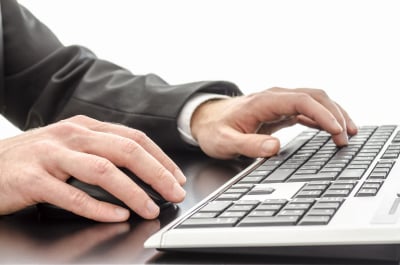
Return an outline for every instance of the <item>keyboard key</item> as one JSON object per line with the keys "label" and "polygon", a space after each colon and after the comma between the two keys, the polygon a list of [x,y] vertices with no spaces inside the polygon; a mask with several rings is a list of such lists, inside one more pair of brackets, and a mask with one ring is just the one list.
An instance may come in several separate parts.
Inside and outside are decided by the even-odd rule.
{"label": "keyboard key", "polygon": [[233,205],[227,209],[225,210],[228,211],[245,211],[247,212],[251,210],[255,206],[251,205],[237,205],[235,204]]}
{"label": "keyboard key", "polygon": [[218,214],[218,212],[198,212],[191,216],[191,218],[212,218],[217,216]]}
{"label": "keyboard key", "polygon": [[277,216],[300,216],[304,214],[305,212],[305,210],[286,210],[284,209],[280,211]]}
{"label": "keyboard key", "polygon": [[213,201],[209,203],[199,210],[202,212],[221,212],[227,208],[231,205],[232,205],[232,202],[224,201]]}
{"label": "keyboard key", "polygon": [[363,175],[365,171],[365,169],[345,169],[338,177],[338,179],[349,179],[360,180]]}
{"label": "keyboard key", "polygon": [[375,196],[377,193],[378,189],[361,188],[357,193],[356,196],[358,197],[362,197]]}
{"label": "keyboard key", "polygon": [[260,217],[271,216],[276,215],[274,214],[278,211],[270,211],[266,210],[266,211],[259,210],[255,210],[248,214],[248,216],[253,217]]}
{"label": "keyboard key", "polygon": [[284,210],[306,210],[310,208],[312,204],[308,203],[302,203],[304,204],[296,203],[290,203],[285,206]]}
{"label": "keyboard key", "polygon": [[245,212],[236,212],[226,211],[219,215],[220,218],[229,218],[233,217],[236,218],[241,218],[245,216],[248,212],[247,211]]}
{"label": "keyboard key", "polygon": [[265,195],[273,193],[275,190],[274,188],[270,187],[257,186],[252,189],[252,190],[248,192],[248,195]]}
{"label": "keyboard key", "polygon": [[198,218],[192,219],[192,218],[186,220],[179,225],[180,228],[190,228],[211,227],[232,227],[236,224],[239,219],[240,218]]}
{"label": "keyboard key", "polygon": [[278,167],[278,169],[271,173],[262,183],[275,183],[284,182],[295,170],[294,168],[280,169]]}
{"label": "keyboard key", "polygon": [[301,191],[295,195],[295,198],[313,198],[320,197],[320,195],[321,195],[323,191],[321,190],[314,190],[310,191]]}
{"label": "keyboard key", "polygon": [[349,195],[350,191],[350,190],[347,189],[343,190],[332,190],[330,189],[326,191],[323,195],[323,197],[347,197]]}
{"label": "keyboard key", "polygon": [[237,200],[243,196],[243,194],[239,193],[224,193],[226,194],[222,194],[217,198],[215,199],[218,201],[233,201]]}
{"label": "keyboard key", "polygon": [[335,210],[331,209],[316,209],[314,208],[310,210],[307,214],[309,216],[332,216],[335,212]]}
{"label": "keyboard key", "polygon": [[295,174],[289,178],[288,182],[302,182],[315,181],[334,180],[338,174],[338,172],[327,172],[323,173],[314,174],[302,175],[304,174],[300,175]]}
{"label": "keyboard key", "polygon": [[332,216],[305,216],[299,223],[299,225],[326,225],[329,221],[331,217]]}
{"label": "keyboard key", "polygon": [[267,199],[263,201],[262,204],[278,204],[282,205],[287,203],[287,200],[285,199]]}
{"label": "keyboard key", "polygon": [[250,217],[248,216],[243,219],[238,225],[239,227],[244,226],[289,226],[294,225],[298,222],[299,216],[282,216],[262,217]]}
{"label": "keyboard key", "polygon": [[323,203],[325,202],[320,202],[316,203],[313,207],[313,209],[338,209],[340,207],[340,203],[336,202],[330,202],[332,203],[327,202]]}

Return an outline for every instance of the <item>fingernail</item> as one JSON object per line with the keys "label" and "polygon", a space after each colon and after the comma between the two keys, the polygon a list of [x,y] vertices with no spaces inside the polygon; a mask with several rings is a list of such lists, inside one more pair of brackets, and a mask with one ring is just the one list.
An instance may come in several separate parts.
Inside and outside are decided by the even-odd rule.
{"label": "fingernail", "polygon": [[341,144],[346,145],[348,144],[348,136],[346,131],[343,131],[339,136]]}
{"label": "fingernail", "polygon": [[150,198],[148,201],[147,199],[146,205],[147,211],[148,211],[150,215],[158,215],[159,209],[159,208]]}
{"label": "fingernail", "polygon": [[350,126],[350,129],[354,131],[359,129],[357,127],[353,120],[349,120],[348,122],[348,126]]}
{"label": "fingernail", "polygon": [[173,187],[174,198],[176,198],[176,200],[181,200],[185,197],[186,193],[186,191],[177,183],[175,183]]}
{"label": "fingernail", "polygon": [[343,132],[343,128],[336,119],[335,121],[334,119],[334,124],[336,128],[337,129],[341,132]]}
{"label": "fingernail", "polygon": [[182,186],[185,182],[186,184],[186,178],[183,173],[180,169],[176,169],[174,172],[174,175],[175,177]]}
{"label": "fingernail", "polygon": [[262,148],[264,152],[268,155],[275,154],[276,146],[276,141],[272,140],[267,140],[262,144]]}
{"label": "fingernail", "polygon": [[115,208],[115,212],[118,217],[122,219],[125,219],[129,217],[129,213],[130,214],[128,210],[123,208],[117,207],[119,208]]}

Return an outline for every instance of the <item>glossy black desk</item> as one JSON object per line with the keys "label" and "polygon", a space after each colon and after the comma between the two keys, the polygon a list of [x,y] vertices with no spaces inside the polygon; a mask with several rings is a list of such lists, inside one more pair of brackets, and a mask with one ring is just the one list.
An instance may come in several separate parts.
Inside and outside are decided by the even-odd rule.
{"label": "glossy black desk", "polygon": [[92,263],[171,264],[399,264],[395,262],[328,259],[313,259],[244,255],[200,254],[188,253],[166,253],[151,249],[144,249],[143,244],[146,239],[166,224],[187,210],[221,185],[250,163],[250,160],[218,161],[199,155],[192,154],[172,156],[188,177],[186,186],[187,194],[187,199],[176,208],[170,208],[164,212],[158,220],[147,221],[137,218],[132,218],[127,223],[109,224],[97,223],[82,219],[71,219],[57,220],[46,218],[40,215],[35,207],[24,210],[13,215],[0,217],[0,263],[51,263]]}

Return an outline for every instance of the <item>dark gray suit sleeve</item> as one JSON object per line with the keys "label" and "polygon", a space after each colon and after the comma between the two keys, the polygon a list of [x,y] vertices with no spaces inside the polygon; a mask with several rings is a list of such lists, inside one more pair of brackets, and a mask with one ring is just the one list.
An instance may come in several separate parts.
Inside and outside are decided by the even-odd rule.
{"label": "dark gray suit sleeve", "polygon": [[181,139],[177,130],[177,117],[180,110],[190,96],[197,92],[209,92],[230,95],[237,95],[241,93],[233,83],[219,81],[208,81],[177,85],[170,85],[156,75],[152,74],[144,75],[134,75],[126,69],[98,58],[89,49],[79,46],[64,47],[49,29],[38,20],[28,11],[13,0],[1,0],[3,17],[4,59],[4,79],[5,109],[4,116],[17,126],[23,130],[44,125],[78,114],[86,115],[100,120],[121,123],[143,131],[163,148],[175,148],[185,145]]}

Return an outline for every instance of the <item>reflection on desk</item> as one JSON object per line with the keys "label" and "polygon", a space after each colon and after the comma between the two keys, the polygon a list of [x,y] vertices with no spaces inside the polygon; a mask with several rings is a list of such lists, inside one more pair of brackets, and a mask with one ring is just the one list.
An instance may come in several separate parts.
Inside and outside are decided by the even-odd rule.
{"label": "reflection on desk", "polygon": [[379,262],[365,261],[300,259],[279,257],[240,255],[230,255],[183,253],[169,253],[159,252],[154,249],[143,249],[143,243],[151,235],[193,206],[228,180],[249,164],[252,160],[218,161],[196,154],[191,155],[173,156],[173,158],[186,174],[188,180],[185,186],[187,193],[187,199],[176,207],[167,208],[157,220],[145,220],[135,217],[124,223],[107,224],[99,223],[76,217],[71,219],[59,220],[42,218],[34,206],[9,216],[0,217],[0,263],[115,263],[158,264],[280,264],[392,264]]}

